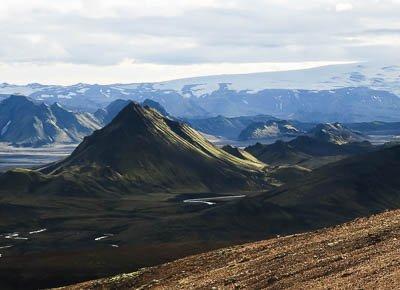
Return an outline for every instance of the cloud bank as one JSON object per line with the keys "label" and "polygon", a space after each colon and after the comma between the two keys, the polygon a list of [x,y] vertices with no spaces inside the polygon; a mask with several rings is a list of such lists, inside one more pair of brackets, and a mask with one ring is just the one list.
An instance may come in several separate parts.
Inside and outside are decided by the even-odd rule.
{"label": "cloud bank", "polygon": [[[180,76],[186,67],[189,72],[199,70],[200,74],[227,69],[233,65],[260,64],[259,70],[265,70],[277,63],[292,63],[294,69],[312,63],[321,64],[330,62],[398,60],[398,50],[400,46],[400,0],[352,0],[344,1],[322,0],[224,0],[186,1],[170,0],[166,1],[106,0],[37,0],[33,1],[15,0],[3,0],[0,9],[0,36],[2,40],[0,47],[0,80],[15,79],[9,76],[19,69],[28,80],[31,71],[32,81],[36,78],[54,80],[54,74],[46,76],[46,71],[68,66],[76,67],[76,74],[63,76],[65,84],[80,79],[94,81],[79,72],[79,67],[101,72],[106,68],[115,69],[119,66],[130,67],[125,72],[132,75],[132,81],[142,81],[139,69],[145,74],[142,78],[169,79]],[[110,75],[109,82],[118,81]],[[108,82],[106,77],[97,79]],[[41,72],[33,74],[34,69]]]}

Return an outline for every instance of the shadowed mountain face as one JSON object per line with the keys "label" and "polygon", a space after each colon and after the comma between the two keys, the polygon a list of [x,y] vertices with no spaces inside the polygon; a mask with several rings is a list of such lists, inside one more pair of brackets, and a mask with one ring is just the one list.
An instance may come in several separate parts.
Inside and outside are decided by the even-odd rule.
{"label": "shadowed mountain face", "polygon": [[308,136],[300,136],[288,142],[278,141],[273,144],[266,145],[258,143],[252,146],[247,147],[245,150],[260,160],[271,165],[300,165],[309,168],[313,168],[318,167],[324,164],[336,161],[352,155],[363,153],[375,150],[376,148],[366,141],[343,144],[341,145]]}
{"label": "shadowed mountain face", "polygon": [[290,227],[290,232],[335,224],[347,221],[355,217],[373,214],[388,209],[395,209],[400,207],[400,181],[398,177],[400,173],[400,145],[378,151],[351,157],[322,167],[313,171],[302,179],[286,185],[276,190],[243,203],[238,209],[245,215],[241,209],[248,212],[249,218],[254,219],[255,212],[250,209],[256,207],[264,218],[265,224],[274,224],[275,229],[270,232],[279,231],[279,226]]}
{"label": "shadowed mountain face", "polygon": [[[165,118],[153,109],[144,108],[137,104],[129,103],[110,124],[85,139],[67,159],[42,169],[41,173],[37,172],[28,173],[35,176],[35,186],[26,184],[27,188],[42,191],[44,184],[48,193],[59,193],[60,189],[65,194],[82,194],[86,192],[97,193],[116,192],[120,193],[127,192],[182,191],[223,191],[232,189],[241,190],[260,188],[264,183],[263,163],[240,159],[214,146],[197,132],[188,126]],[[19,179],[26,180],[26,171],[5,174],[12,180]],[[39,181],[46,178],[46,182]]]}
{"label": "shadowed mountain face", "polygon": [[83,137],[89,134],[100,127],[99,123],[92,115],[84,113],[74,113],[66,110],[56,103],[50,106],[43,104],[39,104],[35,103],[23,96],[12,96],[0,102],[0,141],[5,142],[9,142],[15,145],[24,146],[37,146],[54,143],[77,143],[81,141]]}
{"label": "shadowed mountain face", "polygon": [[271,120],[279,120],[269,115],[242,116],[238,117],[231,117],[231,118],[220,115],[216,117],[207,118],[191,119],[187,119],[187,122],[194,128],[204,133],[216,136],[221,136],[225,138],[232,139],[237,139],[242,130],[244,130],[246,127],[255,122],[265,122]]}
{"label": "shadowed mountain face", "polygon": [[252,155],[244,150],[230,145],[226,145],[222,147],[222,150],[226,151],[228,153],[241,159],[250,161],[258,163],[263,163],[256,158]]}
{"label": "shadowed mountain face", "polygon": [[217,233],[219,228],[223,225],[227,236],[239,228],[241,235],[257,239],[278,234],[290,234],[333,225],[345,222],[357,217],[370,215],[390,209],[400,208],[400,181],[398,177],[400,173],[400,146],[397,146],[348,158],[319,168],[294,181],[289,181],[284,185],[276,189],[230,204],[221,205],[218,209],[205,211],[200,218],[208,225],[213,221],[211,226],[207,226],[208,234]]}
{"label": "shadowed mountain face", "polygon": [[94,115],[101,123],[105,125],[110,123],[118,114],[122,109],[130,103],[130,101],[128,100],[119,99],[112,102],[106,107],[104,109],[100,109],[95,112]]}
{"label": "shadowed mountain face", "polygon": [[155,101],[150,99],[147,99],[142,102],[142,106],[148,107],[154,109],[158,112],[163,116],[166,117],[170,115],[168,113],[165,109],[161,104]]}

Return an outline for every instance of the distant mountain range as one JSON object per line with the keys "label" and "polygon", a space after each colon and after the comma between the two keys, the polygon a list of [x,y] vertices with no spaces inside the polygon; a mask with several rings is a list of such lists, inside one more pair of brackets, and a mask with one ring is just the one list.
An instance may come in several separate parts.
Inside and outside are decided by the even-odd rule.
{"label": "distant mountain range", "polygon": [[[293,120],[281,120],[270,115],[263,115],[232,117],[221,116],[206,118],[176,118],[170,115],[164,107],[154,100],[146,99],[140,105],[144,107],[152,108],[168,119],[186,123],[210,138],[216,136],[221,144],[228,144],[233,141],[251,141],[258,140],[269,143],[279,139],[287,140],[302,135],[308,135],[331,142],[344,143],[366,140],[368,134],[377,135],[400,134],[400,122],[371,122],[342,124],[338,123],[324,123],[318,124]],[[104,108],[98,110],[93,114],[85,112],[74,112],[66,109],[58,103],[48,105],[20,95],[13,95],[0,102],[0,142],[6,142],[18,146],[38,146],[52,144],[78,143],[86,136],[110,123],[131,101],[119,99],[112,102]]]}
{"label": "distant mountain range", "polygon": [[355,131],[338,122],[334,123],[326,123],[316,124],[304,123],[296,121],[278,120],[277,121],[255,122],[249,125],[239,134],[238,139],[241,140],[264,140],[292,138],[303,135],[307,135],[321,141],[339,144],[344,144],[352,142],[360,142],[368,139],[368,137],[357,131]]}
{"label": "distant mountain range", "polygon": [[[242,132],[241,136],[245,134],[255,139],[260,136],[253,136],[251,132],[257,132],[257,130],[267,130],[267,136],[263,135],[259,140],[266,140],[262,138],[271,138],[271,129],[273,134],[277,134],[282,138],[292,134],[292,140],[286,142],[279,140],[272,144],[263,144],[259,143],[246,147],[244,150],[267,164],[274,166],[300,166],[311,169],[354,155],[368,152],[376,150],[381,147],[372,145],[368,140],[368,137],[357,131],[354,131],[339,123],[330,123],[318,124],[307,132],[298,129],[292,130],[294,124],[283,121],[279,122],[272,122],[255,126],[251,125]],[[289,126],[290,130],[281,132],[280,128],[286,129],[285,125]]]}
{"label": "distant mountain range", "polygon": [[311,169],[318,167],[324,164],[330,163],[349,156],[369,152],[378,149],[367,141],[350,143],[336,143],[335,141],[331,142],[325,139],[316,138],[308,135],[304,135],[287,142],[279,140],[272,144],[267,144],[269,145],[259,143],[246,147],[245,151],[251,154],[263,162],[273,166],[286,166],[299,165]]}
{"label": "distant mountain range", "polygon": [[400,66],[383,66],[367,63],[357,64],[338,65],[295,71],[258,73],[242,75],[228,75],[201,77],[156,83],[124,84],[98,85],[78,84],[70,86],[31,84],[24,86],[17,86],[4,83],[0,85],[0,93],[5,95],[19,93],[50,104],[57,102],[71,109],[95,112],[117,99],[128,99],[141,102],[148,98],[157,101],[172,115],[178,117],[213,117],[220,115],[231,117],[262,114],[271,115],[283,119],[294,119],[310,122],[337,122],[400,121],[400,101],[399,96]]}
{"label": "distant mountain range", "polygon": [[270,120],[278,120],[278,119],[269,115],[242,116],[238,117],[231,117],[231,118],[220,115],[216,117],[204,118],[186,119],[182,119],[188,123],[195,129],[207,134],[222,137],[233,140],[237,139],[239,135],[246,127],[255,122],[266,122]]}
{"label": "distant mountain range", "polygon": [[36,103],[26,97],[14,95],[0,102],[0,142],[7,142],[19,146],[38,146],[55,143],[76,143],[81,141],[83,137],[100,128],[102,126],[95,117],[88,113],[76,113],[65,109],[56,102],[50,106],[43,103]]}
{"label": "distant mountain range", "polygon": [[[97,110],[94,114],[81,112],[73,112],[64,108],[60,104],[56,103],[49,106],[45,103],[36,101],[21,95],[12,95],[0,102],[0,142],[6,142],[16,146],[35,147],[52,144],[67,144],[71,143],[75,144],[81,142],[85,136],[89,135],[94,131],[110,123],[117,114],[132,101],[127,100],[118,100],[114,101],[105,108]],[[140,105],[155,109],[163,115],[167,117],[169,115],[161,105],[154,101],[150,100],[146,100]]]}

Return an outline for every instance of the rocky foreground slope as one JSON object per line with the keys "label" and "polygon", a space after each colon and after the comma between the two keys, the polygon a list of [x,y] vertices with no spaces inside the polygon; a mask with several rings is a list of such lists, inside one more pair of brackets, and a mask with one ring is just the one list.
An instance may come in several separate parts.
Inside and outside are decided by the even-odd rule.
{"label": "rocky foreground slope", "polygon": [[346,289],[395,289],[400,283],[400,209],[376,215],[369,218],[361,218],[342,225],[313,232],[288,236],[227,248],[189,257],[155,267],[142,269],[137,272],[83,283],[63,288],[66,289],[195,289],[240,288],[253,289],[268,288],[281,289],[285,288],[308,289],[313,288]]}

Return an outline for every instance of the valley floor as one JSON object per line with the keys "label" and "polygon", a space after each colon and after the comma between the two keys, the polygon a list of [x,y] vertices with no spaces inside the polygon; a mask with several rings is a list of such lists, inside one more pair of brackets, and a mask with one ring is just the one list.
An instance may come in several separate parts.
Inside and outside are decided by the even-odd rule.
{"label": "valley floor", "polygon": [[34,148],[30,147],[14,147],[6,143],[0,143],[0,172],[6,171],[10,169],[17,168],[29,168],[39,166],[63,159],[67,156],[76,148],[77,144],[62,145],[60,144],[56,145],[52,145]]}
{"label": "valley floor", "polygon": [[137,272],[88,282],[64,288],[66,289],[131,289],[142,288],[166,289],[257,288],[268,288],[281,289],[285,288],[308,289],[312,288],[347,289],[396,289],[400,283],[400,209],[376,215],[369,218],[361,218],[345,224],[304,234],[299,234],[231,247],[189,257],[155,267],[145,268]]}

